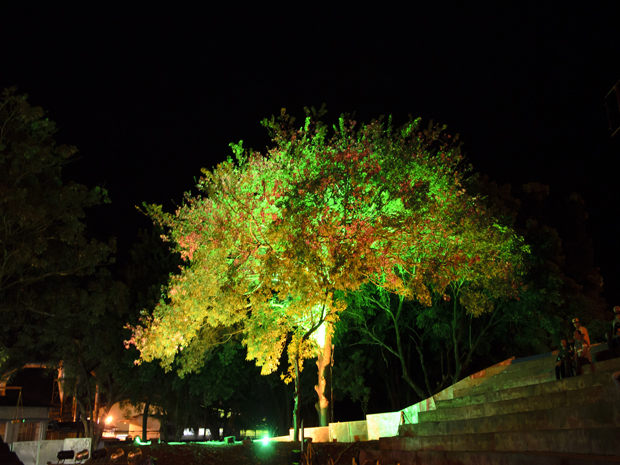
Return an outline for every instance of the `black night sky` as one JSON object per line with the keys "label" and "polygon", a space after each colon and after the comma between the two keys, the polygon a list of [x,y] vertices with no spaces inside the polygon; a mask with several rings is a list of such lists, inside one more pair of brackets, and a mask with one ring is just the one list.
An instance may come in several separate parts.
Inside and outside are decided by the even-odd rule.
{"label": "black night sky", "polygon": [[113,202],[88,214],[89,231],[100,238],[118,236],[121,260],[135,239],[137,228],[148,228],[148,220],[134,208],[143,202],[162,203],[170,210],[194,184],[202,166],[210,168],[229,155],[228,143],[243,139],[246,146],[262,150],[270,141],[258,121],[285,108],[301,117],[303,107],[327,104],[330,119],[354,110],[359,121],[390,113],[401,124],[409,114],[447,124],[450,133],[460,133],[473,168],[501,184],[510,183],[516,193],[520,185],[533,180],[550,186],[552,194],[564,197],[575,191],[583,195],[589,215],[588,230],[605,283],[605,296],[610,306],[620,303],[617,219],[620,195],[617,183],[620,135],[611,139],[604,104],[605,95],[620,78],[620,2],[460,2],[458,7],[437,6],[436,2],[378,3],[365,7],[358,2],[334,2],[326,8],[314,2],[265,6],[264,2],[35,2],[6,0],[0,4],[0,87],[17,86],[20,93],[29,93],[31,104],[43,107],[60,128],[57,141],[78,146],[82,158],[65,170],[65,177],[91,186],[105,185]]}

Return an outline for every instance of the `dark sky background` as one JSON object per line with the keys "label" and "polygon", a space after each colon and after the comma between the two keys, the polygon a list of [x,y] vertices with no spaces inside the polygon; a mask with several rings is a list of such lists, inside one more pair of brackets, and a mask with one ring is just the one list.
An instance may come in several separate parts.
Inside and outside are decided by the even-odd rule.
{"label": "dark sky background", "polygon": [[64,170],[66,178],[92,186],[105,185],[113,202],[88,214],[89,228],[99,237],[117,236],[122,261],[140,228],[147,228],[150,222],[134,208],[143,202],[163,204],[169,211],[193,185],[202,167],[210,168],[229,155],[228,143],[243,139],[246,146],[262,150],[270,141],[258,121],[285,108],[301,117],[303,107],[327,104],[330,119],[354,110],[360,122],[389,113],[401,124],[409,114],[447,124],[449,133],[460,133],[473,168],[501,184],[510,182],[515,192],[524,182],[535,181],[549,185],[553,196],[581,193],[589,213],[588,230],[605,283],[605,296],[610,305],[620,304],[618,226],[620,134],[611,139],[604,104],[605,95],[620,78],[620,2],[460,2],[460,7],[437,6],[437,2],[412,2],[403,9],[400,1],[363,7],[359,2],[335,2],[324,8],[313,2],[265,7],[262,2],[35,2],[6,0],[0,3],[0,87],[17,85],[20,93],[29,93],[31,104],[44,107],[60,129],[56,140],[79,147],[81,159]]}

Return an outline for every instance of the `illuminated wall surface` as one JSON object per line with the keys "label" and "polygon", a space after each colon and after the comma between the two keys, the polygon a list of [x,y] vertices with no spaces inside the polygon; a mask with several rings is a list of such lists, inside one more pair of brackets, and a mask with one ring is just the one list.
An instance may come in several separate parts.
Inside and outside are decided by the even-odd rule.
{"label": "illuminated wall surface", "polygon": [[25,465],[29,465],[44,464],[49,462],[54,463],[58,463],[57,456],[58,452],[62,450],[73,450],[76,454],[85,449],[91,450],[91,438],[69,438],[62,440],[32,441],[13,443],[11,448],[16,454],[20,460]]}

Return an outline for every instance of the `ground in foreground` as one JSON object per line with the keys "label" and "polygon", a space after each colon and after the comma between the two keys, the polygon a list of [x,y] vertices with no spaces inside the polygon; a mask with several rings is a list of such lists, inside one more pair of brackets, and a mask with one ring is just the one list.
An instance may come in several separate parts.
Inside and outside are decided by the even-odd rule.
{"label": "ground in foreground", "polygon": [[[282,442],[269,442],[266,446],[257,441],[245,446],[238,442],[234,444],[225,444],[216,442],[177,444],[156,444],[139,446],[131,444],[115,447],[107,447],[111,454],[97,461],[90,460],[86,463],[99,464],[112,463],[110,455],[120,449],[125,452],[124,463],[128,454],[140,448],[142,461],[150,456],[156,458],[158,465],[199,465],[203,464],[214,465],[290,465],[292,451],[298,447],[294,443]],[[327,465],[332,458],[334,465],[350,465],[353,457],[357,460],[360,450],[379,452],[379,441],[366,441],[353,443],[315,443],[311,445],[316,465]]]}

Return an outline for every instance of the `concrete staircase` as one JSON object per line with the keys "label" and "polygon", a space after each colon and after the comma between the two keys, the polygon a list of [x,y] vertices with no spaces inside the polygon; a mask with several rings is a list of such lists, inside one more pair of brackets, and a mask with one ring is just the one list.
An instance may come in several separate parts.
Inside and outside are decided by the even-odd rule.
{"label": "concrete staircase", "polygon": [[[435,400],[433,410],[421,411],[416,424],[404,424],[399,427],[399,436],[380,439],[382,463],[438,465],[477,464],[509,465],[526,464],[574,465],[620,463],[620,395],[612,381],[611,374],[620,370],[620,357],[585,366],[583,375],[556,381],[554,369],[556,352],[514,361],[500,372],[487,370],[491,374],[462,389],[454,388],[450,399]],[[602,345],[592,347],[593,357],[606,348]]]}

